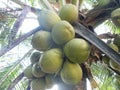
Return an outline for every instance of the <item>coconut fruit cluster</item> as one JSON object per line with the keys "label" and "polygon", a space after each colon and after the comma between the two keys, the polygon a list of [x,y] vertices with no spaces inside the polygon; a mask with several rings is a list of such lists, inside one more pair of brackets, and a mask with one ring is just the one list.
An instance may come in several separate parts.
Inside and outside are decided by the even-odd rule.
{"label": "coconut fruit cluster", "polygon": [[43,10],[38,13],[38,20],[40,25],[43,29],[35,33],[32,38],[31,43],[33,48],[37,50],[37,52],[34,52],[31,56],[30,61],[31,59],[31,65],[26,68],[24,72],[24,75],[29,79],[31,79],[31,86],[32,90],[44,90],[48,88],[51,88],[56,82],[61,81],[65,84],[72,85],[76,85],[81,81],[83,73],[80,64],[84,63],[88,58],[90,53],[90,47],[89,43],[85,40],[81,38],[76,38],[75,35],[75,30],[71,23],[77,21],[78,17],[78,11],[77,7],[71,4],[66,4],[60,9],[58,14],[52,11],[48,10]]}

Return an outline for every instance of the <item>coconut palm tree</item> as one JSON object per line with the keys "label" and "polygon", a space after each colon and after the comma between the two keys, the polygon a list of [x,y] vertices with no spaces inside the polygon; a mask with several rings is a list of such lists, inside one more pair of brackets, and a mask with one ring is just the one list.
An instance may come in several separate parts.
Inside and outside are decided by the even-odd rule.
{"label": "coconut palm tree", "polygon": [[[120,65],[120,59],[119,61],[120,55],[118,54],[120,50],[117,52],[110,48],[107,44],[113,43],[114,39],[119,36],[120,32],[120,16],[119,11],[115,12],[115,16],[113,12],[114,11],[119,8],[120,8],[120,0],[1,0],[0,3],[0,57],[0,90],[27,90],[25,89],[30,90],[30,82],[32,82],[25,77],[23,72],[25,68],[29,65],[30,65],[30,58],[31,54],[36,50],[32,48],[31,43],[31,36],[41,28],[39,25],[33,26],[34,25],[33,24],[29,25],[26,25],[32,23],[37,22],[37,16],[35,15],[37,10],[40,9],[47,8],[45,9],[51,10],[57,13],[58,13],[59,9],[64,5],[70,3],[74,4],[79,10],[79,17],[77,23],[75,23],[75,25],[78,30],[76,30],[76,37],[81,38],[87,39],[91,46],[91,51],[90,56],[86,62],[79,65],[82,67],[83,73],[83,77],[81,81],[78,85],[74,85],[74,86],[64,84],[60,81],[56,83],[58,85],[58,89],[60,90],[90,90],[90,86],[89,89],[88,88],[88,81],[91,88],[93,90],[119,90],[120,86],[120,71],[112,67],[111,64],[105,63],[104,58],[105,56],[110,60],[114,61]],[[82,30],[87,33],[89,33],[86,35],[80,33],[79,29],[83,29]],[[95,37],[91,37],[88,35],[90,32]],[[25,29],[29,29],[28,30],[24,30],[21,28],[25,25]],[[26,19],[27,20],[29,21],[25,24]],[[110,32],[108,33],[107,31],[106,33],[106,29]],[[103,33],[101,34],[97,33],[99,32]],[[88,32],[85,31],[88,30]],[[117,22],[114,21],[119,21]]]}

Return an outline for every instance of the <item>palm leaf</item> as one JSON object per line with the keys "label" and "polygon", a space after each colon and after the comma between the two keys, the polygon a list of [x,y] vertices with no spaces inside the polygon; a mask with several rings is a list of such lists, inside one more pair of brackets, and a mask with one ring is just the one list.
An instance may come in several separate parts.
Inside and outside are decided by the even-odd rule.
{"label": "palm leaf", "polygon": [[93,63],[91,67],[91,68],[93,75],[97,80],[98,81],[100,90],[116,90],[115,85],[114,81],[113,83],[114,77],[114,73],[109,70],[111,69],[108,69],[106,65],[100,62],[96,63]]}
{"label": "palm leaf", "polygon": [[[28,59],[30,55],[33,50],[34,49],[32,49],[28,51],[23,57],[12,64],[10,66],[2,68],[1,72],[2,71],[1,73],[0,71],[0,75],[2,75],[0,79],[0,87],[1,85],[0,90],[6,90],[9,86],[10,85],[11,85],[14,80],[18,75],[19,77],[19,74],[23,71],[25,67],[26,67],[28,66],[24,64],[27,62],[27,63],[29,62],[24,60],[28,60]],[[26,89],[27,85],[28,84],[25,84],[29,82],[24,79],[21,80],[20,81],[18,84],[16,82],[15,84],[19,85],[14,87],[18,88],[16,87],[20,86],[18,87],[20,88],[16,90],[22,90],[25,86]],[[22,89],[20,89],[21,87]]]}
{"label": "palm leaf", "polygon": [[113,21],[109,20],[108,21],[107,20],[105,24],[109,27],[111,32],[116,34],[120,34],[120,28],[115,26],[112,22]]}

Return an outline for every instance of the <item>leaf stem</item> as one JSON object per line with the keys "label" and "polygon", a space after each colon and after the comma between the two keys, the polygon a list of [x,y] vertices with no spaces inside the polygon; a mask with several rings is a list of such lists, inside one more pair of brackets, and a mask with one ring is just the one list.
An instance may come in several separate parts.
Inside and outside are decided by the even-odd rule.
{"label": "leaf stem", "polygon": [[20,16],[19,16],[14,24],[10,34],[9,37],[9,44],[11,44],[15,38],[16,35],[24,20],[26,16],[30,10],[30,8],[29,7],[25,7],[22,11]]}
{"label": "leaf stem", "polygon": [[15,47],[24,40],[36,32],[42,29],[41,27],[38,27],[34,29],[27,33],[23,35],[17,39],[15,39],[9,46],[9,44],[1,49],[0,52],[0,57],[9,51],[13,48]]}
{"label": "leaf stem", "polygon": [[7,90],[12,90],[17,83],[24,77],[24,73],[22,72],[10,85]]}

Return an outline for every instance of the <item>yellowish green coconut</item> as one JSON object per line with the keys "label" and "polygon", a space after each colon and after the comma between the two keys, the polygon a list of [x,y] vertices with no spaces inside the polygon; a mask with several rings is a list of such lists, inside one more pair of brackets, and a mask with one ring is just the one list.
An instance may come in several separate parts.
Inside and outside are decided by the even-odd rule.
{"label": "yellowish green coconut", "polygon": [[87,41],[86,41],[83,39],[77,38],[75,38],[69,41],[69,42],[65,44],[64,48],[64,52],[67,57],[71,62],[78,63],[83,63],[88,59],[90,52],[90,46]]}
{"label": "yellowish green coconut", "polygon": [[120,65],[112,60],[110,60],[110,66],[114,69],[118,71],[120,71]]}
{"label": "yellowish green coconut", "polygon": [[46,90],[45,87],[45,80],[42,78],[38,78],[40,79],[34,79],[31,81],[31,85],[30,85],[32,90]]}
{"label": "yellowish green coconut", "polygon": [[71,4],[67,4],[63,6],[62,7],[59,12],[59,15],[62,20],[65,20],[71,23],[77,20],[78,18],[78,9],[75,5]]}
{"label": "yellowish green coconut", "polygon": [[51,48],[53,43],[52,38],[50,32],[46,31],[39,31],[37,32],[33,35],[31,45],[32,43],[33,48],[34,48],[40,51],[44,51],[50,49]]}
{"label": "yellowish green coconut", "polygon": [[82,70],[80,66],[78,65],[80,64],[69,62],[70,61],[65,61],[62,69],[61,70],[60,74],[61,78],[62,79],[64,83],[72,85],[75,85],[79,83],[82,78]]}
{"label": "yellowish green coconut", "polygon": [[56,44],[61,45],[65,44],[67,42],[75,37],[75,33],[74,29],[70,23],[66,21],[61,21],[56,24],[54,26],[51,33],[52,34],[52,38]]}
{"label": "yellowish green coconut", "polygon": [[30,57],[30,62],[33,64],[39,61],[41,54],[40,52],[36,51],[35,53],[34,51]]}
{"label": "yellowish green coconut", "polygon": [[114,24],[118,27],[120,28],[120,8],[116,8],[118,9],[113,10],[111,14],[111,19]]}
{"label": "yellowish green coconut", "polygon": [[51,89],[55,83],[54,80],[55,78],[53,74],[47,74],[45,77],[46,88],[49,89]]}
{"label": "yellowish green coconut", "polygon": [[63,55],[62,50],[58,48],[54,48],[54,49],[47,50],[47,51],[42,54],[44,55],[40,58],[39,62],[39,66],[40,66],[42,71],[46,73],[55,73],[59,71],[60,70],[63,63]]}
{"label": "yellowish green coconut", "polygon": [[33,76],[37,78],[39,78],[45,76],[45,73],[43,72],[38,64],[39,63],[35,63],[34,65],[33,63],[32,72]]}
{"label": "yellowish green coconut", "polygon": [[32,70],[32,66],[30,64],[29,66],[25,68],[24,72],[24,76],[28,78],[29,79],[33,79],[34,75],[33,77]]}
{"label": "yellowish green coconut", "polygon": [[41,28],[42,26],[44,30],[51,31],[52,27],[58,22],[61,21],[60,16],[59,18],[58,14],[53,11],[49,10],[40,10],[42,11],[38,12],[38,20],[40,24]]}

